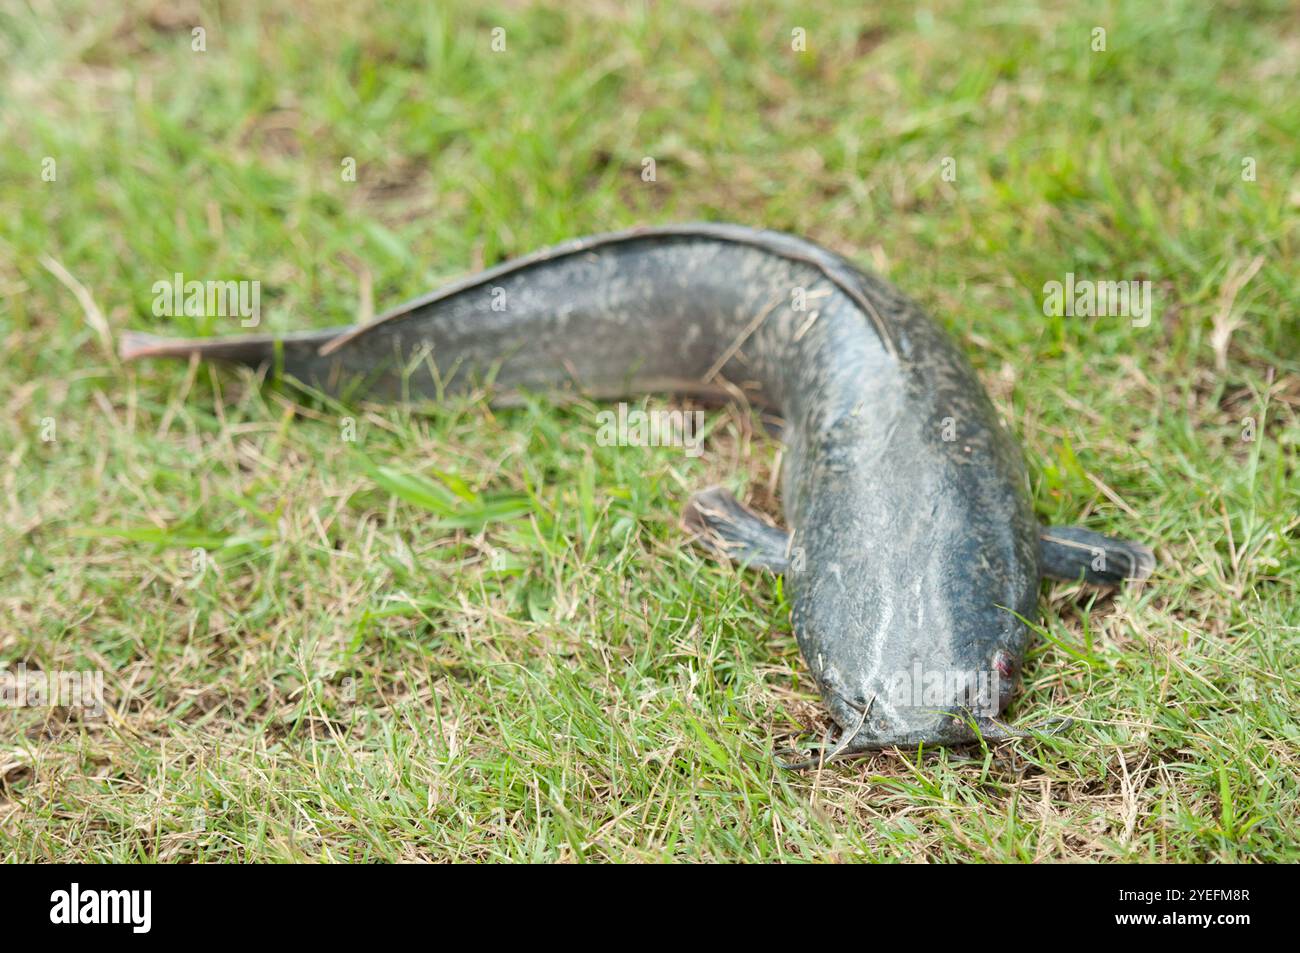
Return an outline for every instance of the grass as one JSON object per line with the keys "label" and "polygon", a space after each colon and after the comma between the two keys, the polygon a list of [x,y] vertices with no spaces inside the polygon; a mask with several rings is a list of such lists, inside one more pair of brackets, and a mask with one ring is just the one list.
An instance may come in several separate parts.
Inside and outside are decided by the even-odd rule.
{"label": "grass", "polygon": [[[100,719],[68,707],[0,710],[0,856],[8,860],[901,860],[1296,861],[1300,542],[1298,252],[1300,103],[1293,94],[1300,16],[1288,2],[941,3],[917,13],[911,3],[481,4],[120,4],[0,1],[0,506],[0,664],[104,672],[108,711]],[[349,323],[481,266],[573,236],[642,222],[727,219],[800,233],[860,260],[916,297],[960,340],[1027,453],[1041,517],[1132,536],[1155,546],[1162,564],[1151,582],[1117,593],[1045,584],[1042,625],[1011,720],[1069,713],[1077,725],[1057,738],[987,751],[892,752],[802,775],[778,771],[772,752],[828,722],[791,635],[780,581],[723,568],[683,544],[676,517],[692,489],[723,481],[770,511],[776,450],[739,411],[710,412],[707,453],[598,446],[592,404],[494,411],[480,398],[434,407],[337,406],[231,372],[179,365],[120,366],[111,341],[124,328],[199,335],[238,332],[230,318],[154,318],[152,284],[173,276],[261,281],[264,326],[277,331]],[[1154,320],[1044,316],[1043,285],[1066,276],[1153,281]]]}

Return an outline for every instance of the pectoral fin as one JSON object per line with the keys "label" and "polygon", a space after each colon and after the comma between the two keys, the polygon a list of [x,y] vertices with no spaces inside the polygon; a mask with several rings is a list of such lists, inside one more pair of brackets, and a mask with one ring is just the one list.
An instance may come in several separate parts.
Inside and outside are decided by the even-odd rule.
{"label": "pectoral fin", "polygon": [[722,487],[714,487],[695,493],[682,514],[687,529],[694,533],[697,541],[720,557],[750,568],[768,569],[777,573],[784,573],[789,565],[790,532],[773,525],[757,513],[740,503],[732,494]]}
{"label": "pectoral fin", "polygon": [[1151,576],[1156,564],[1153,551],[1142,544],[1107,536],[1079,527],[1041,527],[1040,532],[1040,571],[1043,576],[1070,581],[1083,580],[1095,585],[1113,586],[1125,581],[1141,580]]}

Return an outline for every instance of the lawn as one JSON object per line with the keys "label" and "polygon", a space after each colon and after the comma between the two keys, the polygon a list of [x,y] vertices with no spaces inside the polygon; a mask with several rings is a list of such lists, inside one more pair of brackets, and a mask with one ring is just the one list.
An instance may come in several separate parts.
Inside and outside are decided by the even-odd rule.
{"label": "lawn", "polygon": [[[0,667],[103,673],[105,712],[65,706],[0,709],[0,859],[27,861],[553,860],[1300,861],[1300,602],[1300,168],[1300,11],[1278,2],[952,3],[588,3],[0,2]],[[992,748],[889,752],[800,774],[780,770],[773,754],[824,732],[829,721],[792,636],[780,579],[734,571],[684,543],[679,512],[692,491],[718,481],[773,515],[778,447],[745,411],[709,409],[704,455],[598,443],[595,403],[492,409],[481,394],[436,406],[343,405],[229,369],[118,361],[115,340],[127,328],[188,336],[240,333],[237,317],[154,315],[156,281],[259,280],[262,331],[350,324],[471,271],[570,237],[642,223],[724,219],[806,235],[884,275],[924,305],[960,342],[1026,452],[1039,516],[1135,538],[1156,548],[1157,575],[1124,591],[1044,583],[1041,626],[1010,721],[1069,715],[1075,724],[1055,737]],[[1151,281],[1152,320],[1046,314],[1044,287],[1067,277]]]}

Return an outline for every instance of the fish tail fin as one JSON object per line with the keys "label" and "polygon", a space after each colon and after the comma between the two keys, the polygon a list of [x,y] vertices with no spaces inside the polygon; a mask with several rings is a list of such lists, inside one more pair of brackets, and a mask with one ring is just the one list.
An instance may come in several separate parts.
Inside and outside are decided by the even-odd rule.
{"label": "fish tail fin", "polygon": [[1151,575],[1156,565],[1155,555],[1149,547],[1135,542],[1108,536],[1081,527],[1056,526],[1040,528],[1040,573],[1048,577],[1076,582],[1080,577],[1093,585],[1114,586],[1123,582],[1145,579]]}
{"label": "fish tail fin", "polygon": [[262,335],[204,339],[185,339],[171,338],[128,330],[119,338],[119,353],[124,362],[150,358],[166,358],[185,359],[196,355],[201,359],[253,365],[269,362],[274,356],[275,338]]}
{"label": "fish tail fin", "polygon": [[350,328],[335,328],[280,336],[268,335],[239,335],[224,337],[188,339],[164,337],[137,331],[126,331],[119,337],[119,353],[124,362],[152,358],[187,359],[196,356],[201,359],[253,366],[270,364],[274,361],[277,350],[282,348],[291,359],[309,359],[315,357],[320,347]]}

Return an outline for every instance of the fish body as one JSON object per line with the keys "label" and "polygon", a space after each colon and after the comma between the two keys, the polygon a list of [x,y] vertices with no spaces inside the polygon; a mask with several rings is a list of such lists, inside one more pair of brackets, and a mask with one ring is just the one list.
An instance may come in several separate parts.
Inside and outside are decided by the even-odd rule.
{"label": "fish body", "polygon": [[436,398],[491,377],[491,392],[504,402],[521,391],[576,391],[599,398],[657,391],[746,400],[780,415],[785,446],[782,502],[789,531],[773,527],[715,490],[694,500],[687,521],[720,550],[785,573],[795,636],[834,719],[844,731],[834,755],[897,745],[958,744],[1002,731],[991,718],[1009,702],[1028,642],[1042,568],[1103,583],[1150,572],[1150,550],[1076,529],[1055,538],[1035,520],[1024,461],[967,361],[943,330],[897,289],[824,248],[794,236],[721,223],[642,228],[580,239],[501,265],[410,302],[367,325],[288,336],[175,341],[132,335],[123,344],[126,357],[189,356],[275,366],[316,388],[378,399]]}

